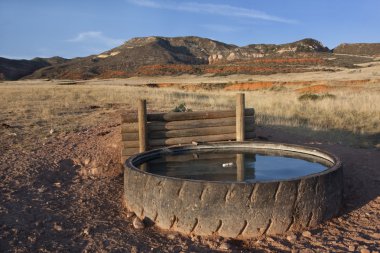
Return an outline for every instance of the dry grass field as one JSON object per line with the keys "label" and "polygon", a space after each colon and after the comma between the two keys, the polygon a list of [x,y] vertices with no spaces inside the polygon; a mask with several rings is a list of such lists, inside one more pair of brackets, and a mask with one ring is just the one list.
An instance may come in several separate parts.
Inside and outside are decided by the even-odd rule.
{"label": "dry grass field", "polygon": [[[380,96],[379,65],[354,73],[306,73],[301,75],[289,74],[266,76],[191,77],[187,76],[171,77],[117,79],[80,81],[30,80],[0,83],[0,190],[0,250],[26,252],[32,251],[49,252],[83,251],[88,252],[118,251],[137,252],[206,252],[222,250],[227,247],[229,251],[250,252],[253,248],[259,252],[283,251],[288,252],[340,252],[368,250],[374,252],[380,247],[380,201],[379,197],[380,129]],[[221,238],[188,237],[176,233],[160,232],[153,226],[140,231],[133,228],[131,218],[126,218],[121,206],[122,180],[120,176],[120,110],[135,110],[138,98],[148,99],[148,111],[169,111],[181,103],[194,110],[213,110],[233,108],[237,89],[229,90],[224,87],[248,83],[245,88],[247,106],[255,108],[258,138],[320,147],[336,154],[342,158],[345,166],[345,204],[339,217],[310,230],[311,234],[299,233],[257,238],[246,241],[237,241]],[[166,88],[156,88],[152,84],[175,83]],[[309,92],[303,92],[317,85],[329,87],[320,92],[318,86]],[[256,90],[257,82],[273,82]],[[212,84],[222,84],[219,89],[209,89]],[[290,83],[293,78],[298,83]]]}
{"label": "dry grass field", "polygon": [[[51,131],[68,132],[90,127],[108,119],[108,113],[118,110],[135,110],[138,99],[148,99],[148,111],[170,111],[183,102],[194,111],[199,110],[215,110],[233,108],[234,104],[234,94],[242,91],[208,90],[202,89],[202,85],[191,85],[192,91],[188,90],[189,84],[179,87],[161,88],[150,88],[143,84],[128,84],[119,80],[110,83],[102,84],[101,80],[89,81],[72,85],[57,81],[29,81],[7,82],[0,84],[0,122],[11,125],[23,125],[33,131]],[[281,84],[245,92],[247,106],[254,107],[256,111],[256,121],[259,126],[283,126],[296,127],[301,131],[306,129],[319,131],[329,135],[334,140],[349,140],[354,135],[361,140],[368,136],[376,136],[380,131],[380,80],[344,86],[323,92],[299,92],[300,89],[308,89],[316,85],[299,83],[295,85]],[[374,139],[361,143],[365,145],[376,145],[378,140]]]}

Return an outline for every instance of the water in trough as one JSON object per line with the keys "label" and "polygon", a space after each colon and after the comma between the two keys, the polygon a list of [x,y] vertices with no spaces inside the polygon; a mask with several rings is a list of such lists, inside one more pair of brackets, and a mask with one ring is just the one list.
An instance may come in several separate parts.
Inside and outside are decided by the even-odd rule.
{"label": "water in trough", "polygon": [[309,175],[323,171],[331,167],[332,163],[322,158],[310,155],[301,154],[293,152],[279,152],[236,150],[208,151],[188,151],[159,157],[150,160],[138,167],[149,173],[170,177],[185,179],[213,181],[234,181],[259,182],[285,180],[303,177]]}

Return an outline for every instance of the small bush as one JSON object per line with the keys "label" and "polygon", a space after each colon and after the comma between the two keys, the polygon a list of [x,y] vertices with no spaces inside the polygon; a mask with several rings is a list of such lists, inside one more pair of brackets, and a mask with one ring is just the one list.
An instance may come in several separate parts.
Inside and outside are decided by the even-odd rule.
{"label": "small bush", "polygon": [[154,88],[159,88],[159,85],[155,83],[149,83],[145,85],[147,86],[145,87]]}
{"label": "small bush", "polygon": [[319,95],[315,94],[304,94],[302,95],[297,99],[301,101],[312,100],[317,100],[319,97]]}
{"label": "small bush", "polygon": [[173,112],[189,112],[193,111],[191,109],[187,107],[185,103],[181,103],[173,109]]}
{"label": "small bush", "polygon": [[331,94],[328,93],[319,95],[317,94],[311,94],[307,93],[309,94],[304,94],[297,98],[299,99],[297,100],[304,101],[310,100],[313,101],[325,99],[335,99],[336,97],[335,95]]}
{"label": "small bush", "polygon": [[327,93],[326,94],[322,94],[321,97],[321,99],[327,98],[328,99],[336,99],[336,95],[331,94]]}
{"label": "small bush", "polygon": [[283,86],[285,85],[276,85],[272,86],[269,90],[274,91],[282,91],[287,89]]}

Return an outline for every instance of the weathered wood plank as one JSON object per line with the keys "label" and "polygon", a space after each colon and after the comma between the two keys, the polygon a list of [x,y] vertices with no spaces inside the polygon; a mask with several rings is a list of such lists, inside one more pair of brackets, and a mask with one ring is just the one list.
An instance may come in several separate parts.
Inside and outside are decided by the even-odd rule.
{"label": "weathered wood plank", "polygon": [[216,127],[196,128],[179,130],[163,131],[150,132],[149,137],[151,139],[174,138],[185,137],[196,136],[213,135],[234,133],[236,127],[232,126],[218,126]]}
{"label": "weathered wood plank", "polygon": [[[177,138],[159,139],[153,139],[148,142],[151,147],[155,146],[164,145],[169,145],[188,144],[192,142],[192,141],[201,142],[225,141],[228,140],[236,140],[236,135],[237,134],[233,133],[232,134],[228,134],[210,135],[201,136],[181,137]],[[247,136],[254,136],[254,133],[247,133]]]}
{"label": "weathered wood plank", "polygon": [[245,126],[244,122],[245,104],[245,98],[244,93],[240,93],[236,95],[236,140],[239,141],[244,141],[245,139]]}
{"label": "weathered wood plank", "polygon": [[[211,119],[193,120],[183,121],[161,122],[154,121],[152,122],[148,122],[147,125],[148,132],[157,131],[171,130],[188,129],[205,127],[226,126],[236,126],[236,117],[227,117],[229,118]],[[124,123],[121,127],[121,133],[131,133],[138,132],[138,123]],[[250,124],[254,125],[254,116],[245,116],[245,123],[246,125]]]}
{"label": "weathered wood plank", "polygon": [[[154,131],[148,133],[148,139],[152,140],[152,139],[175,138],[183,137],[200,136],[210,135],[227,134],[231,134],[236,132],[236,126],[224,126],[222,127],[216,127],[198,128],[178,130],[162,131]],[[138,140],[139,136],[137,132],[133,133],[122,133],[122,141],[134,141]],[[249,132],[254,130],[253,124],[247,124],[246,131]]]}
{"label": "weathered wood plank", "polygon": [[139,141],[137,140],[123,140],[122,143],[124,148],[139,148]]}
{"label": "weathered wood plank", "polygon": [[[230,134],[211,135],[201,136],[196,136],[184,137],[172,138],[154,139],[150,139],[148,142],[148,149],[149,149],[166,146],[182,144],[191,144],[192,141],[201,142],[210,142],[221,141],[236,140],[236,135],[237,134],[234,133]],[[123,146],[126,148],[138,148],[139,146],[139,141],[137,140],[123,140]],[[253,131],[249,131],[247,132],[246,133],[246,140],[251,139],[255,137],[255,132]]]}
{"label": "weathered wood plank", "polygon": [[122,150],[122,151],[121,155],[124,156],[130,156],[134,154],[139,153],[139,148],[134,147],[132,148],[124,147]]}
{"label": "weathered wood plank", "polygon": [[122,140],[125,141],[135,141],[139,140],[139,133],[137,132],[133,132],[135,133],[122,133]]}
{"label": "weathered wood plank", "polygon": [[138,111],[138,118],[139,138],[139,151],[142,152],[146,151],[147,149],[148,140],[147,133],[147,117],[146,100],[139,100]]}
{"label": "weathered wood plank", "polygon": [[[122,123],[121,126],[121,133],[133,133],[138,132],[138,124],[136,123]],[[149,123],[147,124],[148,126],[148,132],[149,130]]]}
{"label": "weathered wood plank", "polygon": [[[231,117],[236,117],[236,110],[227,110],[225,111],[209,111],[187,112],[180,112],[158,113],[153,113],[147,114],[147,121],[160,121],[164,122],[177,121],[191,120],[208,119],[213,119]],[[122,113],[121,115],[122,123],[132,123],[137,122],[138,118],[136,113]],[[245,110],[245,115],[250,116],[254,115],[254,108],[250,108]]]}

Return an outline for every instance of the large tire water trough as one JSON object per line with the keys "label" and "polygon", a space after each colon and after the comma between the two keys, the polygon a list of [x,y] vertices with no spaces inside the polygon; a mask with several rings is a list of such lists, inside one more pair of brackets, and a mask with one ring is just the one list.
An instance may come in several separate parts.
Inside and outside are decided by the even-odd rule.
{"label": "large tire water trough", "polygon": [[[299,230],[316,225],[332,217],[338,213],[342,201],[343,179],[342,164],[336,156],[315,148],[276,143],[262,142],[222,142],[211,144],[180,146],[158,149],[145,152],[132,156],[125,162],[124,181],[124,202],[127,209],[134,212],[141,219],[147,219],[153,221],[159,228],[177,231],[185,234],[206,235],[216,235],[234,238],[244,238],[253,237],[265,234],[269,235]],[[301,177],[277,181],[249,182],[245,181],[235,182],[197,180],[183,179],[159,175],[146,172],[138,167],[147,161],[159,157],[197,150],[233,150],[231,149],[264,151],[274,154],[279,153],[294,157],[301,156],[313,157],[318,160],[323,160],[331,166],[321,172]]]}

